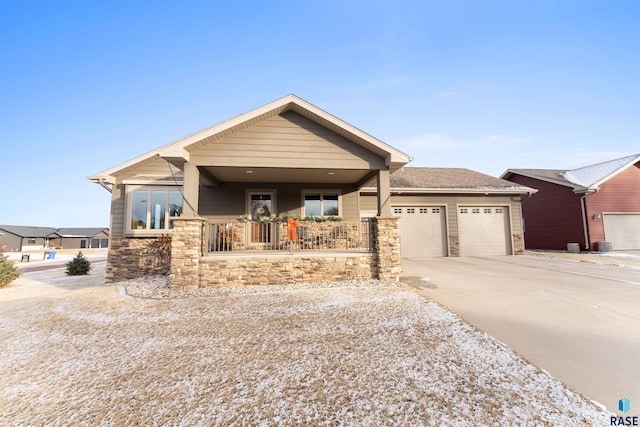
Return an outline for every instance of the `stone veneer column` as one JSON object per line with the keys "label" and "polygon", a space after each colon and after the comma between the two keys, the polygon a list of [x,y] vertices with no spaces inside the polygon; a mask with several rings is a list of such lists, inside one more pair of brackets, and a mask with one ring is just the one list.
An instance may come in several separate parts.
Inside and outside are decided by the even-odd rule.
{"label": "stone veneer column", "polygon": [[377,260],[378,279],[384,282],[399,282],[399,277],[402,269],[401,265],[400,244],[398,221],[399,217],[384,217],[381,216],[373,218],[375,237],[374,249]]}
{"label": "stone veneer column", "polygon": [[183,289],[194,289],[199,287],[200,267],[200,262],[202,255],[203,240],[204,218],[196,217],[177,217],[173,218],[173,225],[171,255],[170,286]]}

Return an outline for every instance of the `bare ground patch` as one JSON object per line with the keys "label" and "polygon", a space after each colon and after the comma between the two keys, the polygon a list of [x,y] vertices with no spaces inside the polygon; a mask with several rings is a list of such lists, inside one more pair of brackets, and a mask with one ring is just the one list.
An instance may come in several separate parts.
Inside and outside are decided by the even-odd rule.
{"label": "bare ground patch", "polygon": [[300,425],[604,425],[608,414],[525,361],[494,339],[476,330],[436,304],[398,287],[357,284],[336,284],[326,287],[273,287],[188,298],[148,299],[122,297],[114,286],[68,287],[41,283],[43,287],[56,286],[57,291],[38,297],[3,299],[0,291],[0,340],[4,348],[0,362],[0,411],[6,424],[175,425]]}

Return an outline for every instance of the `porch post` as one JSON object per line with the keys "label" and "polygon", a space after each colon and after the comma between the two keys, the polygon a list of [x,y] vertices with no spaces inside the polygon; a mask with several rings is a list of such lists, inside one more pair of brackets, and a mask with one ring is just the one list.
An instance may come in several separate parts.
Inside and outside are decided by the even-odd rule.
{"label": "porch post", "polygon": [[379,281],[395,283],[399,282],[399,277],[402,269],[401,265],[400,244],[398,222],[399,218],[390,216],[385,217],[380,216],[373,218],[375,235],[374,239],[374,249],[377,260],[378,277]]}
{"label": "porch post", "polygon": [[184,186],[183,195],[184,199],[182,215],[188,217],[194,217],[198,216],[199,189],[200,173],[196,165],[190,162],[186,162],[184,165]]}
{"label": "porch post", "polygon": [[173,223],[171,250],[170,273],[170,286],[181,289],[194,289],[199,287],[200,283],[200,261],[202,256],[203,244],[203,232],[205,219],[198,217],[183,217],[172,217]]}
{"label": "porch post", "polygon": [[390,173],[388,169],[386,170],[379,170],[377,176],[377,194],[378,212],[378,216],[387,217],[391,217],[391,201],[390,178]]}

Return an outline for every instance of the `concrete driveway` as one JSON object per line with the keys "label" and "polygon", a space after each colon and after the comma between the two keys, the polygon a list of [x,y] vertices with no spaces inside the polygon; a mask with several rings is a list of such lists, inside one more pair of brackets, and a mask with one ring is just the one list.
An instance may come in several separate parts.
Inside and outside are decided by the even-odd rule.
{"label": "concrete driveway", "polygon": [[404,259],[401,281],[452,310],[473,325],[505,343],[528,360],[587,397],[606,406],[608,410],[616,412],[618,399],[628,397],[634,416],[640,407],[640,269],[620,266],[588,263],[571,260],[522,255],[513,256]]}

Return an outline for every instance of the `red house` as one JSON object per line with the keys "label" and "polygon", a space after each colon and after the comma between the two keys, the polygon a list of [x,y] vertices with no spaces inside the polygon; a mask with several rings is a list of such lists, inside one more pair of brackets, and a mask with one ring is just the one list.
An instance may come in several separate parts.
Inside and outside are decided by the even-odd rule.
{"label": "red house", "polygon": [[640,249],[640,153],[629,156],[572,170],[526,169],[509,169],[500,177],[518,184],[539,190],[522,204],[525,233],[525,246],[529,249],[567,250],[567,243],[579,243],[582,250],[629,250]]}

